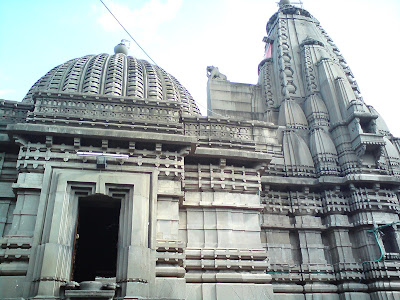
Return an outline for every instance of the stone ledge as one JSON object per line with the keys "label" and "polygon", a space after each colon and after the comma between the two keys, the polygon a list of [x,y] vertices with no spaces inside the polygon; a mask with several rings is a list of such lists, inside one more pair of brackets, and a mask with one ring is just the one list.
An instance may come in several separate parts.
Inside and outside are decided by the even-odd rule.
{"label": "stone ledge", "polygon": [[7,127],[8,132],[13,133],[25,133],[42,135],[51,134],[56,134],[80,137],[113,138],[124,140],[139,140],[155,142],[162,142],[168,144],[176,144],[187,145],[197,143],[197,137],[190,137],[177,134],[156,133],[148,132],[139,132],[123,130],[100,129],[84,128],[68,126],[62,126],[54,125],[52,126],[36,124],[9,124]]}
{"label": "stone ledge", "polygon": [[115,296],[115,291],[113,290],[85,290],[67,290],[65,291],[65,295],[66,297],[75,298],[86,298],[90,299],[95,298],[100,298],[111,299]]}
{"label": "stone ledge", "polygon": [[194,156],[208,157],[221,158],[227,158],[227,157],[235,159],[240,159],[248,161],[266,161],[270,162],[272,159],[272,155],[265,153],[255,152],[236,150],[223,149],[203,148],[197,148],[194,153]]}
{"label": "stone ledge", "polygon": [[257,284],[264,283],[271,283],[272,279],[271,275],[267,274],[259,273],[254,274],[250,273],[242,273],[230,272],[228,273],[186,273],[186,282],[193,283],[259,283]]}

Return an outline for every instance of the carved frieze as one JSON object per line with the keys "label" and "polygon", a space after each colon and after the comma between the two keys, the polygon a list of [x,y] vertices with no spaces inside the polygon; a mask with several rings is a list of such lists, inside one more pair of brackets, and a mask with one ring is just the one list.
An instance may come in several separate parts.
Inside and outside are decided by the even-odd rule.
{"label": "carved frieze", "polygon": [[231,140],[233,139],[240,140],[252,140],[251,127],[249,126],[242,126],[234,124],[225,124],[210,122],[199,122],[193,123],[185,123],[185,134],[191,136],[195,136],[204,137],[202,136],[212,137]]}
{"label": "carved frieze", "polygon": [[309,96],[319,92],[319,88],[317,74],[315,68],[315,62],[313,61],[312,54],[313,48],[317,46],[313,45],[304,45],[303,48],[303,70],[305,78],[304,82],[305,82],[308,97]]}
{"label": "carved frieze", "polygon": [[204,191],[209,190],[229,191],[258,193],[260,187],[261,179],[260,175],[256,170],[242,167],[226,166],[224,168],[214,165],[187,165],[185,167],[184,179],[183,183],[185,191]]}
{"label": "carved frieze", "polygon": [[279,75],[281,80],[282,94],[284,98],[290,97],[290,95],[295,94],[298,88],[294,82],[294,72],[291,65],[292,61],[288,29],[288,19],[279,19],[278,26],[278,55]]}
{"label": "carved frieze", "polygon": [[33,109],[33,106],[30,104],[16,102],[12,101],[8,101],[0,100],[0,126],[5,126],[9,124],[18,123],[24,123],[26,119],[26,117],[29,111]]}
{"label": "carved frieze", "polygon": [[135,128],[139,130],[173,132],[182,132],[182,126],[179,120],[181,114],[177,103],[171,102],[146,101],[140,100],[130,100],[122,98],[106,98],[100,99],[93,97],[69,97],[69,99],[60,95],[38,95],[36,99],[35,107],[34,111],[29,113],[27,120],[32,123],[43,123],[73,124],[77,126],[91,126],[126,128]]}

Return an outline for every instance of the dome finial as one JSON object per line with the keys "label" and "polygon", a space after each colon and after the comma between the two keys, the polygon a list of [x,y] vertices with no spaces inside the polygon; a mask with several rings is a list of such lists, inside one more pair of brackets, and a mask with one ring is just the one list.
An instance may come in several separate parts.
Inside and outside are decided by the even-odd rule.
{"label": "dome finial", "polygon": [[128,55],[128,51],[130,47],[130,41],[125,39],[122,39],[120,43],[114,47],[114,53],[116,54],[121,53],[127,55]]}
{"label": "dome finial", "polygon": [[289,0],[280,0],[279,5],[279,7],[282,7],[286,5],[291,5],[291,1]]}

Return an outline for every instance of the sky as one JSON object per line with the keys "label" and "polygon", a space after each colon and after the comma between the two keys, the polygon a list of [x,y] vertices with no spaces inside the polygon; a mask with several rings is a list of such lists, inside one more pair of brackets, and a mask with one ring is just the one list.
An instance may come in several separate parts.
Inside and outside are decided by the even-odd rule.
{"label": "sky", "polygon": [[[268,20],[278,9],[276,1],[271,0],[103,0],[133,36],[159,66],[177,78],[189,91],[198,103],[202,112],[206,115],[206,66],[214,65],[233,82],[257,83],[257,68],[264,55],[263,37],[267,35],[265,27]],[[123,39],[130,39],[105,8],[99,0],[74,0],[64,1],[36,0],[0,0],[0,99],[20,101],[36,81],[54,67],[70,59],[90,54],[113,53],[113,47]],[[397,89],[399,84],[400,58],[399,54],[400,0],[303,0],[303,7],[319,20],[340,50],[355,75],[365,102],[373,106],[383,117],[394,135],[400,138],[400,98]],[[150,60],[132,41],[129,55]]]}

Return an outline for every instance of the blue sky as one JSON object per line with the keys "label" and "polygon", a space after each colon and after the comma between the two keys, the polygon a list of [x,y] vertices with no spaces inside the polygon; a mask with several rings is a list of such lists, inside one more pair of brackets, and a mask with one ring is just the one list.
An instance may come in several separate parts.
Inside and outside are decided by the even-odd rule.
{"label": "blue sky", "polygon": [[[257,83],[257,67],[262,58],[264,47],[261,39],[266,35],[265,26],[270,16],[278,9],[274,0],[138,0],[134,1],[116,0],[104,0],[132,34],[159,65],[178,79],[202,106],[206,106],[206,65],[215,65],[233,82]],[[116,23],[98,0],[75,0],[63,1],[1,0],[0,5],[0,98],[11,100],[21,100],[34,82],[54,67],[70,59],[90,54],[113,53],[113,47],[122,39],[129,39],[126,34]],[[400,101],[397,89],[399,78],[400,62],[398,51],[400,45],[398,34],[400,27],[400,0],[338,0],[334,1],[304,0],[304,7],[318,19],[340,49],[354,73],[366,103],[374,106],[387,122],[393,134],[400,137],[400,124],[399,120]],[[143,53],[132,43],[130,55],[147,59]]]}

